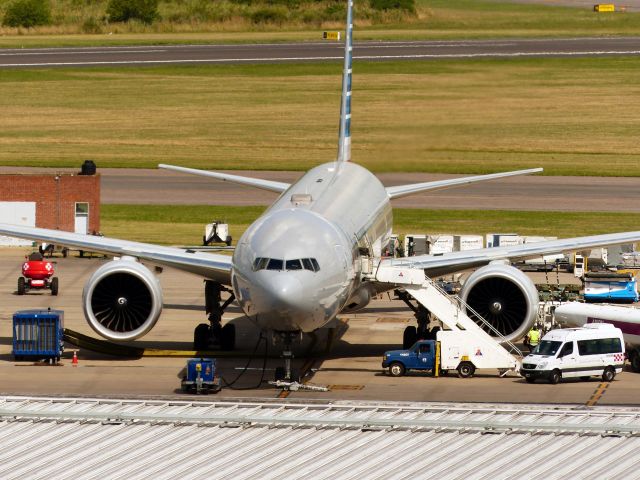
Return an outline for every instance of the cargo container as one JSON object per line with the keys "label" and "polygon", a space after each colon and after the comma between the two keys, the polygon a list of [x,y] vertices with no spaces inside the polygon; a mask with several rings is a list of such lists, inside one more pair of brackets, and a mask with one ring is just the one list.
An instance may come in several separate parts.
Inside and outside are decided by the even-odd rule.
{"label": "cargo container", "polygon": [[46,359],[58,362],[64,349],[64,312],[59,310],[26,310],[13,313],[13,356],[16,361],[25,359],[36,360]]}
{"label": "cargo container", "polygon": [[480,235],[454,235],[453,240],[453,251],[457,252],[459,251],[463,251],[481,249],[484,247],[484,238]]}
{"label": "cargo container", "polygon": [[512,233],[503,234],[501,233],[491,233],[486,235],[486,248],[500,247],[521,245],[523,243],[523,239],[518,234]]}
{"label": "cargo container", "polygon": [[428,235],[426,242],[427,249],[427,253],[431,255],[438,255],[452,252],[454,248],[454,239],[453,235],[441,234],[443,235]]}

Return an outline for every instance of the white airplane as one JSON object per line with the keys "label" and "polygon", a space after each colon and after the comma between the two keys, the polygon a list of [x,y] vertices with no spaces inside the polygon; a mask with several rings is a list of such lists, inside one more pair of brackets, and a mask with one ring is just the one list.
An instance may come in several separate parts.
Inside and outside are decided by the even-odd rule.
{"label": "white airplane", "polygon": [[[255,187],[280,193],[278,200],[246,230],[238,242],[233,257],[190,250],[52,230],[1,224],[0,234],[114,255],[118,258],[98,268],[85,285],[82,302],[86,319],[97,333],[110,340],[129,340],[141,337],[153,328],[160,316],[163,303],[161,286],[155,274],[140,262],[175,268],[205,277],[206,308],[210,324],[199,324],[194,333],[195,349],[205,349],[213,337],[225,348],[233,348],[236,333],[232,324],[221,326],[221,314],[234,299],[250,319],[262,329],[282,334],[287,351],[293,336],[300,332],[311,332],[325,325],[342,313],[364,308],[375,294],[393,289],[396,285],[378,281],[370,270],[393,263],[423,269],[426,275],[438,275],[480,267],[465,283],[461,297],[510,340],[521,338],[529,329],[536,316],[538,298],[534,283],[508,262],[559,252],[584,250],[602,246],[640,241],[640,231],[575,238],[514,246],[396,259],[383,258],[382,254],[390,243],[392,227],[392,200],[409,194],[542,171],[533,169],[390,187],[385,188],[370,171],[350,161],[351,139],[352,19],[353,1],[348,2],[337,160],[313,168],[293,184],[165,165],[159,167]],[[404,338],[415,336],[416,327],[408,327]],[[222,290],[233,293],[225,303],[221,299]]]}

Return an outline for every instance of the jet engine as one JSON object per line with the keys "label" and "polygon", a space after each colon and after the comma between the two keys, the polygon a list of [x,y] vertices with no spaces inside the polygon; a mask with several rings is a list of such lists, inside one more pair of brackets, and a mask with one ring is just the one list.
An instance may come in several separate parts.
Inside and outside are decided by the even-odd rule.
{"label": "jet engine", "polygon": [[351,313],[356,312],[366,307],[370,303],[371,299],[376,293],[373,288],[370,284],[364,284],[357,288],[352,294],[341,311],[341,313]]}
{"label": "jet engine", "polygon": [[[464,284],[460,296],[467,304],[502,334],[509,341],[519,340],[528,332],[536,319],[539,299],[537,290],[533,282],[521,271],[509,265],[502,263],[492,263],[475,271]],[[481,321],[475,321],[488,333],[495,336]],[[473,313],[467,312],[471,318],[475,319]]]}
{"label": "jet engine", "polygon": [[151,330],[159,318],[162,308],[162,291],[159,281],[153,273],[133,257],[123,257],[106,264],[97,269],[85,285],[83,292],[83,308],[85,317],[92,328],[100,335],[111,340],[131,340],[141,337]]}

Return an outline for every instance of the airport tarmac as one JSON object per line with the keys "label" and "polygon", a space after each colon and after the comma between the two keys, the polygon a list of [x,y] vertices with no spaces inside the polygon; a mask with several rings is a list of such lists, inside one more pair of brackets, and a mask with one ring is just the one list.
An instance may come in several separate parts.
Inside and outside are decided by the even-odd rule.
{"label": "airport tarmac", "polygon": [[[625,371],[604,389],[599,378],[588,382],[570,381],[555,386],[543,383],[529,384],[517,376],[498,378],[494,372],[481,373],[470,379],[461,379],[456,376],[436,378],[421,373],[395,379],[382,373],[381,362],[384,351],[400,348],[403,329],[414,320],[412,314],[403,303],[385,294],[361,313],[341,316],[335,327],[332,343],[328,346],[329,329],[318,332],[315,337],[307,335],[296,349],[295,368],[308,371],[307,382],[330,387],[328,392],[300,391],[287,393],[291,400],[322,400],[429,401],[593,404],[604,405],[637,404],[637,392],[640,385],[640,375]],[[15,362],[11,354],[12,316],[15,311],[27,309],[62,309],[65,313],[65,327],[98,338],[85,321],[81,307],[82,288],[89,275],[106,260],[102,258],[56,258],[56,273],[60,279],[60,294],[55,298],[47,291],[33,292],[21,297],[16,294],[16,285],[24,255],[30,249],[18,248],[0,248],[0,395],[53,395],[78,396],[191,398],[179,390],[185,359],[175,357],[153,358],[128,358],[112,357],[81,349],[78,353],[79,363],[75,368],[71,363],[73,346],[68,345],[60,366],[36,365],[30,362]],[[166,269],[160,276],[164,291],[164,310],[155,328],[144,338],[128,344],[142,347],[190,351],[194,327],[205,320],[202,280],[195,276]],[[269,345],[265,376],[260,383],[265,352],[263,341],[245,374],[233,386],[240,389],[225,388],[214,398],[281,398],[281,391],[268,385],[275,367],[281,364],[276,346]],[[259,338],[259,332],[233,304],[225,314],[224,321],[236,324],[239,351],[232,356],[219,356],[219,370],[227,382],[233,380],[247,364]],[[535,274],[535,282],[544,282],[545,274]],[[559,280],[565,284],[573,277],[567,275]]]}

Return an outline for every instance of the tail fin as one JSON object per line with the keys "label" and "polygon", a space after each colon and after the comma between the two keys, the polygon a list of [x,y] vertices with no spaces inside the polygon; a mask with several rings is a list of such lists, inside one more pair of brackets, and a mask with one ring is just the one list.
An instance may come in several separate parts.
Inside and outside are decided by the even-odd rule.
{"label": "tail fin", "polygon": [[345,46],[344,65],[342,81],[342,90],[341,107],[339,131],[339,140],[337,162],[349,162],[351,158],[351,134],[350,130],[351,118],[351,94],[352,72],[352,42],[353,20],[353,0],[347,0],[348,4],[347,11],[347,17],[345,37]]}

